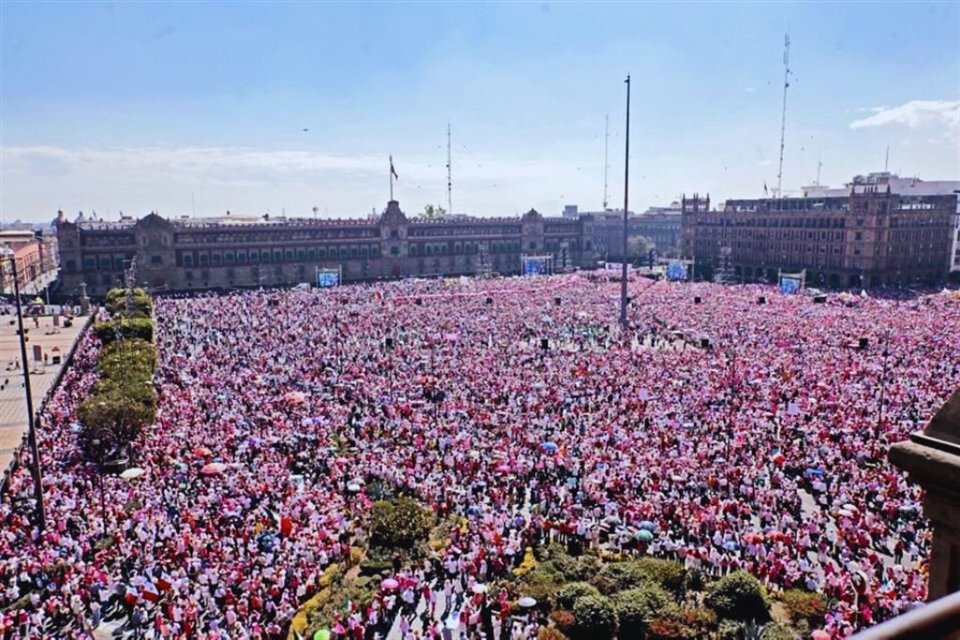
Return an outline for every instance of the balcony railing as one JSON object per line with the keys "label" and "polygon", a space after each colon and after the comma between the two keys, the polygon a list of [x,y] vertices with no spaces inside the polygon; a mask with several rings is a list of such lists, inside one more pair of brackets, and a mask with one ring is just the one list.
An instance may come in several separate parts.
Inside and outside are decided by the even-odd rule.
{"label": "balcony railing", "polygon": [[960,640],[960,592],[956,592],[855,635],[852,640],[893,640],[900,639],[923,640]]}

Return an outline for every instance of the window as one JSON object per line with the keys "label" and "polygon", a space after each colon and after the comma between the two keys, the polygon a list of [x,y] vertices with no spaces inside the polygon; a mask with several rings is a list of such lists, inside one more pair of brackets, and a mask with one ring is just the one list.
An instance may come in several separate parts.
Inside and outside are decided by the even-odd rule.
{"label": "window", "polygon": [[214,253],[211,257],[211,262],[214,266],[218,266],[221,265],[222,261],[222,257],[219,253]]}
{"label": "window", "polygon": [[199,263],[201,266],[205,266],[209,264],[209,256],[206,254],[201,254],[199,257]]}
{"label": "window", "polygon": [[151,266],[162,266],[163,262],[162,260],[162,256],[157,255],[153,255],[152,257],[151,255],[150,262]]}
{"label": "window", "polygon": [[75,272],[77,269],[77,264],[75,260],[67,260],[65,264],[65,270],[68,272]]}
{"label": "window", "polygon": [[855,240],[862,240],[862,232],[859,232],[859,231],[855,233]]}
{"label": "window", "polygon": [[395,256],[399,255],[399,247],[394,246],[390,248],[391,255]]}
{"label": "window", "polygon": [[286,250],[284,256],[286,261],[291,263],[294,259],[294,254],[293,250]]}
{"label": "window", "polygon": [[84,270],[91,271],[96,269],[96,260],[92,257],[84,258]]}
{"label": "window", "polygon": [[283,262],[283,252],[279,250],[275,250],[273,253],[273,258],[274,262],[279,263]]}

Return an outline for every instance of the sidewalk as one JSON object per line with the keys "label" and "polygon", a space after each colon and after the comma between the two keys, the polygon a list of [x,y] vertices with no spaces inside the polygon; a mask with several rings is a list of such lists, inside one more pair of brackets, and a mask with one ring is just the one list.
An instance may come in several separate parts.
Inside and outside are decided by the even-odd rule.
{"label": "sidewalk", "polygon": [[[12,460],[14,452],[27,428],[27,414],[22,371],[20,367],[20,353],[19,340],[16,334],[16,315],[0,315],[0,397],[0,474],[6,469]],[[87,319],[83,317],[75,318],[71,328],[53,327],[52,316],[39,317],[39,329],[33,318],[24,317],[24,326],[27,331],[27,350],[31,368],[31,387],[35,411],[51,386],[73,344]],[[34,345],[39,345],[50,362],[55,354],[61,357],[61,365],[33,363]]]}

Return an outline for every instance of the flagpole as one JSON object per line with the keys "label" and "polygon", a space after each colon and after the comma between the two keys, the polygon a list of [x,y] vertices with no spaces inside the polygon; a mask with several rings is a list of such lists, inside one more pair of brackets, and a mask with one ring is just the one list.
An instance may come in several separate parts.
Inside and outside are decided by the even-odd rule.
{"label": "flagpole", "polygon": [[626,101],[625,159],[624,196],[623,221],[622,258],[620,316],[619,321],[622,328],[627,328],[627,275],[628,271],[627,260],[628,238],[628,197],[629,175],[629,136],[630,114],[630,76],[628,75],[625,81],[627,86]]}
{"label": "flagpole", "polygon": [[393,167],[392,156],[391,154],[389,159],[390,165],[389,164],[390,183],[390,201],[394,200],[393,176]]}

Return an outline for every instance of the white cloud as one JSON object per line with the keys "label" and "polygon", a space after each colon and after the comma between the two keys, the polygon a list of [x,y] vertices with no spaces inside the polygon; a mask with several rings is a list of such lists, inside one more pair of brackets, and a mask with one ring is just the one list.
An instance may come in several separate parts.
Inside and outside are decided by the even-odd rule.
{"label": "white cloud", "polygon": [[929,127],[945,127],[948,133],[954,137],[960,129],[960,101],[940,100],[912,100],[901,105],[890,107],[875,107],[868,110],[873,114],[850,123],[849,128],[854,129],[888,126],[904,126],[910,129],[917,129]]}

